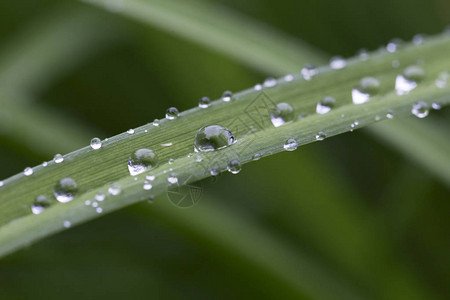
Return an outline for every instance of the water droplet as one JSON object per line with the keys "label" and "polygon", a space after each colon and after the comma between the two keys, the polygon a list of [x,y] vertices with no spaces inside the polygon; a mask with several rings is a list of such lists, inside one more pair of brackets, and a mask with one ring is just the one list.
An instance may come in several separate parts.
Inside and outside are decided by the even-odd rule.
{"label": "water droplet", "polygon": [[219,175],[220,171],[221,170],[217,167],[213,167],[210,171],[210,173],[212,176],[216,176]]}
{"label": "water droplet", "polygon": [[227,169],[230,173],[234,174],[238,174],[241,170],[241,166],[239,161],[237,160],[232,160],[228,163],[227,168]]}
{"label": "water droplet", "polygon": [[325,114],[329,112],[335,105],[336,104],[336,100],[332,97],[326,96],[328,97],[325,97],[320,101],[317,103],[316,108],[316,112],[319,114]]}
{"label": "water droplet", "polygon": [[171,157],[168,161],[168,164],[173,164],[175,160],[172,158]]}
{"label": "water droplet", "polygon": [[96,208],[97,206],[98,208],[98,202],[93,201],[95,202],[92,203],[92,207]]}
{"label": "water droplet", "polygon": [[144,181],[143,189],[146,190],[151,190],[152,188],[152,184],[147,181]]}
{"label": "water droplet", "polygon": [[48,164],[48,162],[43,162],[42,165],[44,167],[46,167]]}
{"label": "water droplet", "polygon": [[152,175],[148,175],[147,174],[146,179],[151,181],[155,180],[156,176]]}
{"label": "water droplet", "polygon": [[119,184],[115,183],[108,188],[108,193],[114,196],[117,195],[121,192],[121,188]]}
{"label": "water droplet", "polygon": [[429,112],[429,107],[428,103],[421,101],[412,106],[412,111],[411,109],[412,114],[419,118],[424,118],[428,116]]}
{"label": "water droplet", "polygon": [[212,125],[201,128],[198,132],[195,137],[194,144],[194,152],[206,152],[224,148],[229,146],[236,142],[234,135],[226,128],[222,126],[216,125]]}
{"label": "water droplet", "polygon": [[72,200],[73,200],[74,196],[78,190],[77,184],[75,180],[71,178],[64,178],[60,180],[59,180],[55,186],[54,189],[54,195],[57,200],[62,203],[66,203]]}
{"label": "water droplet", "polygon": [[301,73],[303,77],[305,80],[309,80],[313,77],[318,74],[318,71],[315,65],[311,64],[307,64],[301,71]]}
{"label": "water droplet", "polygon": [[424,43],[426,36],[422,34],[418,34],[414,35],[412,40],[414,45],[420,45]]}
{"label": "water droplet", "polygon": [[255,162],[256,161],[260,159],[261,158],[261,154],[257,153],[253,155],[252,158]]}
{"label": "water droplet", "polygon": [[450,73],[448,72],[442,72],[437,78],[435,82],[436,86],[439,88],[445,88],[450,80]]}
{"label": "water droplet", "polygon": [[2,181],[0,181],[0,186],[1,188],[4,184],[4,182]]}
{"label": "water droplet", "polygon": [[254,86],[254,90],[259,91],[263,90],[262,89],[262,85],[261,84],[257,84]]}
{"label": "water droplet", "polygon": [[135,176],[144,172],[148,170],[157,165],[157,156],[152,150],[143,148],[145,149],[140,149],[132,153],[130,158],[128,161],[128,169],[131,176]]}
{"label": "water droplet", "polygon": [[56,154],[54,157],[54,162],[58,164],[58,163],[62,163],[64,160],[63,156],[60,154]]}
{"label": "water droplet", "polygon": [[284,149],[287,151],[293,151],[297,149],[298,147],[298,143],[295,139],[291,138],[287,140],[284,145]]}
{"label": "water droplet", "polygon": [[34,202],[31,206],[31,209],[32,213],[36,215],[41,213],[47,208],[51,205],[51,201],[44,195],[41,195],[37,196]]}
{"label": "water droplet", "polygon": [[279,103],[271,110],[270,117],[271,121],[275,128],[283,125],[288,122],[292,121],[295,117],[295,115],[294,110],[290,104],[284,103]]}
{"label": "water droplet", "polygon": [[387,115],[386,113],[386,118],[391,119],[395,118],[394,117],[394,112],[392,110],[388,110]]}
{"label": "water droplet", "polygon": [[134,134],[135,133],[134,129],[130,129],[126,131],[128,132],[126,133],[130,134]]}
{"label": "water droplet", "polygon": [[418,83],[424,79],[425,75],[425,71],[421,67],[417,66],[408,66],[402,74],[397,75],[395,83],[395,88],[398,95],[403,95],[407,94],[415,88],[417,87]]}
{"label": "water droplet", "polygon": [[315,135],[315,139],[318,141],[322,141],[326,138],[326,134],[324,132],[320,132]]}
{"label": "water droplet", "polygon": [[163,147],[169,147],[173,145],[173,143],[171,142],[167,142],[169,143],[164,143],[160,145]]}
{"label": "water droplet", "polygon": [[101,202],[102,201],[104,200],[106,196],[105,195],[101,193],[97,193],[95,196],[95,198],[96,200]]}
{"label": "water droplet", "polygon": [[29,176],[33,174],[33,169],[29,167],[28,167],[24,169],[24,174],[25,176]]}
{"label": "water droplet", "polygon": [[91,200],[87,200],[83,203],[87,206],[90,206],[91,204]]}
{"label": "water droplet", "polygon": [[178,179],[175,174],[171,174],[167,179],[170,184],[176,184],[178,183]]}
{"label": "water droplet", "polygon": [[374,120],[378,122],[379,121],[381,120],[381,117],[378,115],[377,114],[374,118]]}
{"label": "water droplet", "polygon": [[174,107],[171,107],[166,110],[166,118],[170,120],[172,120],[178,118],[179,114],[179,113],[178,109]]}
{"label": "water droplet", "polygon": [[160,120],[159,119],[155,119],[152,124],[154,124],[152,125],[158,127],[160,124]]}
{"label": "water droplet", "polygon": [[272,87],[276,86],[277,82],[278,81],[274,78],[270,78],[272,77],[268,78],[264,81],[263,86],[266,87]]}
{"label": "water droplet", "polygon": [[96,213],[100,214],[101,213],[103,212],[103,208],[99,207],[97,208],[96,209]]}
{"label": "water droplet", "polygon": [[294,80],[294,76],[290,74],[284,76],[284,80],[287,82],[290,82]]}
{"label": "water droplet", "polygon": [[363,48],[364,49],[360,49],[357,53],[359,59],[363,61],[367,60],[369,58],[369,54],[367,49]]}
{"label": "water droplet", "polygon": [[353,129],[351,130],[352,132],[354,128],[355,129],[359,124],[359,122],[357,121],[355,121],[349,126]]}
{"label": "water droplet", "polygon": [[198,106],[201,108],[208,108],[210,105],[210,99],[207,97],[202,97],[199,101]]}
{"label": "water droplet", "polygon": [[392,39],[386,46],[386,50],[391,53],[393,53],[397,51],[400,47],[403,42],[403,41],[397,38],[396,39]]}
{"label": "water droplet", "polygon": [[96,137],[91,140],[90,145],[92,149],[96,150],[101,148],[102,144],[101,140],[98,138]]}
{"label": "water droplet", "polygon": [[442,107],[442,105],[440,101],[436,101],[431,104],[433,105],[431,105],[434,110],[440,110]]}
{"label": "water droplet", "polygon": [[222,96],[222,100],[226,102],[232,101],[231,100],[231,99],[233,95],[231,91],[225,91]]}
{"label": "water droplet", "polygon": [[203,159],[199,154],[197,157],[196,155],[195,161],[198,162],[202,162],[203,160]]}
{"label": "water droplet", "polygon": [[63,226],[66,228],[70,228],[71,226],[71,222],[66,220],[66,221],[63,222]]}
{"label": "water droplet", "polygon": [[380,89],[380,82],[376,78],[370,77],[365,77],[360,80],[359,86],[353,89],[352,90],[352,100],[354,104],[361,104],[365,103],[370,100],[370,98],[378,93]]}
{"label": "water droplet", "polygon": [[345,59],[340,56],[336,56],[332,58],[331,57],[330,63],[330,67],[333,69],[342,69],[346,67],[347,63]]}

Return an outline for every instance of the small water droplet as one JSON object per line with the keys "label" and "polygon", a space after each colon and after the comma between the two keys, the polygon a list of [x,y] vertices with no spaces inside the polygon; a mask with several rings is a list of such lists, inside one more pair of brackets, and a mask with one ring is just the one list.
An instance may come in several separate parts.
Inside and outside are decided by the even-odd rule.
{"label": "small water droplet", "polygon": [[147,181],[144,181],[143,189],[146,190],[151,190],[152,188],[152,184]]}
{"label": "small water droplet", "polygon": [[96,209],[96,213],[100,214],[101,213],[103,212],[103,208],[99,207],[97,208]]}
{"label": "small water droplet", "polygon": [[360,49],[357,53],[359,59],[363,61],[367,60],[369,57],[369,53],[367,49],[363,48],[364,49]]}
{"label": "small water droplet", "polygon": [[394,117],[394,112],[392,110],[388,110],[387,115],[386,113],[386,118],[391,119],[395,118]]}
{"label": "small water droplet", "polygon": [[395,89],[398,95],[403,95],[407,94],[411,91],[417,87],[418,83],[424,79],[425,75],[425,71],[419,66],[408,66],[402,74],[397,75],[395,83]]}
{"label": "small water droplet", "polygon": [[336,102],[336,101],[333,97],[327,96],[326,98],[325,96],[322,100],[317,103],[316,108],[316,112],[319,114],[325,114],[329,112],[335,106]]}
{"label": "small water droplet", "polygon": [[166,110],[166,118],[170,120],[172,120],[178,118],[179,114],[179,113],[178,109],[174,107],[171,107]]}
{"label": "small water droplet", "polygon": [[173,164],[175,160],[172,158],[171,157],[168,161],[168,164]]}
{"label": "small water droplet", "polygon": [[241,170],[241,166],[239,161],[237,160],[232,160],[228,163],[227,168],[227,169],[230,173],[234,174],[238,174]]}
{"label": "small water droplet", "polygon": [[96,137],[91,140],[90,145],[92,149],[96,150],[101,148],[102,144],[101,140],[98,138]]}
{"label": "small water droplet", "polygon": [[130,134],[134,134],[135,133],[134,129],[130,129],[126,131],[128,132],[126,133]]}
{"label": "small water droplet", "polygon": [[284,80],[287,82],[290,82],[294,80],[294,76],[290,74],[284,76]]}
{"label": "small water droplet", "polygon": [[403,42],[403,41],[397,38],[396,39],[392,39],[386,46],[386,50],[391,53],[393,53],[397,51],[400,47]]}
{"label": "small water droplet", "polygon": [[94,208],[98,207],[98,202],[96,202],[94,201],[91,206]]}
{"label": "small water droplet", "polygon": [[121,188],[119,184],[115,183],[108,188],[108,193],[114,196],[120,194],[121,190]]}
{"label": "small water droplet", "polygon": [[331,57],[330,63],[330,67],[333,69],[342,69],[346,67],[347,63],[345,59],[340,56],[336,56],[332,58]]}
{"label": "small water droplet", "polygon": [[252,158],[255,162],[256,161],[260,159],[261,158],[261,154],[257,153],[253,155]]}
{"label": "small water droplet", "polygon": [[287,151],[293,151],[297,149],[298,147],[298,143],[295,139],[291,138],[287,140],[284,145],[284,149]]}
{"label": "small water droplet", "polygon": [[419,118],[424,118],[428,116],[429,112],[429,107],[428,103],[421,101],[417,103],[415,103],[412,107],[412,111],[411,109],[412,114]]}
{"label": "small water droplet", "polygon": [[66,220],[66,221],[63,222],[63,226],[66,228],[70,228],[71,226],[71,222]]}
{"label": "small water droplet", "polygon": [[91,204],[91,200],[87,200],[83,203],[87,206],[90,206]]}
{"label": "small water droplet", "polygon": [[216,125],[212,125],[201,128],[198,132],[195,137],[194,144],[194,152],[205,152],[212,151],[224,148],[233,144],[237,141],[231,131],[226,128],[222,126]]}
{"label": "small water droplet", "polygon": [[440,110],[442,107],[442,105],[440,101],[436,101],[431,104],[433,105],[431,105],[434,110]]}
{"label": "small water droplet", "polygon": [[210,105],[210,99],[207,97],[202,97],[199,101],[198,106],[201,108],[208,108]]}
{"label": "small water droplet", "polygon": [[146,179],[151,181],[155,180],[156,176],[152,175],[148,175],[147,174]]}
{"label": "small water droplet", "polygon": [[25,176],[29,176],[33,174],[34,171],[33,170],[31,167],[28,167],[24,169],[24,174]]}
{"label": "small water droplet", "polygon": [[128,161],[128,169],[131,176],[135,176],[144,172],[148,170],[157,165],[157,156],[152,150],[143,148],[136,151],[132,153]]}
{"label": "small water droplet", "polygon": [[57,200],[62,203],[66,203],[72,200],[73,200],[74,196],[78,190],[77,184],[75,180],[71,178],[64,178],[60,180],[59,180],[55,186],[54,189],[54,195]]}
{"label": "small water droplet", "polygon": [[274,78],[270,77],[266,79],[263,84],[264,87],[272,87],[276,86],[277,82],[278,81]]}
{"label": "small water droplet", "polygon": [[102,201],[104,200],[106,196],[105,195],[101,193],[97,193],[95,196],[95,198],[96,200],[101,202]]}
{"label": "small water droplet", "polygon": [[380,89],[380,83],[378,79],[371,77],[365,77],[361,79],[358,87],[352,89],[352,100],[354,104],[361,104],[365,103],[370,100],[370,98],[378,93]]}
{"label": "small water droplet", "polygon": [[220,171],[221,170],[217,167],[213,167],[210,171],[210,173],[212,176],[216,176],[219,175]]}
{"label": "small water droplet", "polygon": [[58,163],[62,163],[64,160],[63,156],[60,154],[56,154],[54,157],[54,162],[58,164]]}
{"label": "small water droplet", "polygon": [[202,162],[203,160],[203,159],[199,154],[197,157],[196,155],[195,161],[198,162]]}
{"label": "small water droplet", "polygon": [[412,40],[414,45],[420,45],[424,43],[426,36],[423,34],[418,34],[414,35]]}
{"label": "small water droplet", "polygon": [[226,102],[232,101],[231,100],[233,95],[231,91],[225,91],[222,96],[222,100]]}
{"label": "small water droplet", "polygon": [[175,174],[171,174],[167,179],[170,184],[176,184],[178,183],[178,179]]}
{"label": "small water droplet", "polygon": [[272,109],[271,110],[270,117],[271,121],[275,128],[283,125],[288,122],[292,121],[295,117],[295,115],[294,110],[290,104],[286,103],[279,103]]}
{"label": "small water droplet", "polygon": [[301,73],[304,79],[307,80],[311,80],[312,78],[313,77],[318,74],[318,71],[315,65],[311,64],[307,64],[303,69],[302,67]]}
{"label": "small water droplet", "polygon": [[45,167],[48,165],[48,161],[47,163],[46,161],[42,163],[42,166]]}
{"label": "small water droplet", "polygon": [[374,120],[378,122],[379,121],[381,120],[381,117],[378,115],[377,114],[374,118]]}
{"label": "small water droplet", "polygon": [[36,215],[41,213],[47,208],[51,205],[51,201],[44,195],[41,195],[37,196],[34,202],[31,206],[31,209],[32,213]]}
{"label": "small water droplet", "polygon": [[326,134],[324,132],[320,132],[315,135],[315,139],[318,141],[322,141],[326,138]]}
{"label": "small water droplet", "polygon": [[436,86],[439,88],[445,88],[450,80],[450,73],[448,72],[442,72],[437,78],[435,82]]}
{"label": "small water droplet", "polygon": [[262,85],[261,84],[257,84],[254,86],[254,90],[259,91],[263,90],[262,89]]}
{"label": "small water droplet", "polygon": [[160,124],[160,120],[159,119],[155,119],[152,124],[154,125],[152,126],[158,127]]}
{"label": "small water droplet", "polygon": [[0,180],[0,186],[1,188],[4,184],[4,182]]}

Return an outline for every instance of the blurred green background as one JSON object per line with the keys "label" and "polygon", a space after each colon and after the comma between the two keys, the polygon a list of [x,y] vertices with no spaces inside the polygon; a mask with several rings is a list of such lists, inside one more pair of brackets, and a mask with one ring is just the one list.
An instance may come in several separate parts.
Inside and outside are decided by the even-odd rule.
{"label": "blurred green background", "polygon": [[[450,297],[450,251],[449,188],[408,159],[364,130],[360,130],[301,148],[292,153],[282,153],[245,166],[239,175],[222,174],[216,181],[206,180],[203,184],[203,196],[198,205],[189,209],[163,208],[169,204],[166,196],[160,196],[151,204],[143,203],[103,217],[41,241],[0,261],[0,299],[7,299],[202,298],[261,298],[350,299],[444,299]],[[49,117],[63,120],[93,137],[105,138],[163,117],[166,107],[175,106],[182,110],[196,106],[200,96],[218,98],[224,90],[238,91],[249,87],[274,74],[263,74],[247,68],[229,58],[151,27],[79,2],[55,0],[0,1],[0,118],[16,118],[39,109],[48,112]],[[374,50],[396,37],[408,40],[416,33],[437,34],[450,22],[450,2],[446,0],[351,0],[343,1],[321,0],[247,0],[210,0],[215,4],[258,21],[319,48],[330,55],[351,56],[363,47]],[[0,132],[0,178],[6,178],[54,156],[88,144],[75,138],[72,146],[54,140],[54,147],[33,146],[4,128]],[[31,58],[18,60],[23,66],[19,77],[12,80],[7,65],[40,43]],[[432,118],[446,128],[450,127],[449,108],[432,113]],[[18,114],[14,115],[7,108],[8,101],[17,105]]]}

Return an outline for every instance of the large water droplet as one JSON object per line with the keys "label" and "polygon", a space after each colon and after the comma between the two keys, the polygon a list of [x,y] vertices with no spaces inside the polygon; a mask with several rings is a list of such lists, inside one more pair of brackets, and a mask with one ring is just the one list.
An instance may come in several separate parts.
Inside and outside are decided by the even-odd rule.
{"label": "large water droplet", "polygon": [[336,104],[336,100],[332,97],[326,96],[328,97],[324,97],[321,101],[317,102],[316,111],[318,114],[325,114],[329,112],[335,105]]}
{"label": "large water droplet", "polygon": [[102,144],[101,140],[98,138],[96,137],[91,140],[90,145],[92,149],[96,150],[101,148]]}
{"label": "large water droplet", "polygon": [[58,163],[62,163],[64,160],[63,156],[60,154],[56,154],[54,157],[54,162],[58,164]]}
{"label": "large water droplet", "polygon": [[398,95],[403,95],[407,94],[411,91],[417,87],[418,83],[424,79],[425,75],[425,71],[419,66],[408,66],[402,74],[397,75],[395,83],[395,88]]}
{"label": "large water droplet", "polygon": [[211,125],[202,128],[198,131],[195,137],[194,144],[194,150],[197,152],[206,152],[224,148],[231,145],[237,141],[231,131],[226,128],[222,126],[216,125]]}
{"label": "large water droplet", "polygon": [[171,107],[166,110],[166,118],[170,120],[176,119],[179,115],[179,113],[178,109],[174,107]]}
{"label": "large water droplet", "polygon": [[222,100],[226,102],[232,101],[231,100],[231,99],[233,95],[231,91],[225,91],[222,96]]}
{"label": "large water droplet", "polygon": [[37,196],[34,202],[31,206],[32,213],[37,215],[38,214],[42,213],[43,211],[51,205],[51,201],[44,195],[41,195]]}
{"label": "large water droplet", "polygon": [[284,149],[287,151],[292,151],[296,150],[298,146],[298,142],[295,139],[291,138],[287,140],[284,145]]}
{"label": "large water droplet", "polygon": [[412,111],[411,109],[412,114],[419,118],[425,118],[429,113],[429,107],[428,103],[421,101],[412,106]]}
{"label": "large water droplet", "polygon": [[271,110],[270,117],[272,124],[276,127],[282,126],[283,125],[288,122],[292,121],[295,117],[295,115],[294,110],[290,104],[286,103],[279,103]]}
{"label": "large water droplet", "polygon": [[128,166],[129,172],[131,176],[135,176],[144,172],[148,170],[157,165],[157,156],[152,150],[143,148],[145,149],[140,149],[132,153],[128,161]]}
{"label": "large water droplet", "polygon": [[232,160],[228,163],[227,168],[227,169],[230,173],[234,174],[238,174],[241,170],[241,166],[239,161],[237,160]]}
{"label": "large water droplet", "polygon": [[332,58],[331,57],[330,63],[330,67],[333,69],[342,69],[346,67],[347,63],[345,59],[340,56],[336,56]]}
{"label": "large water droplet", "polygon": [[360,80],[359,86],[353,89],[352,90],[352,100],[354,104],[361,104],[365,103],[370,100],[370,98],[378,93],[380,89],[380,83],[378,79],[371,77],[365,77]]}
{"label": "large water droplet", "polygon": [[199,101],[198,106],[201,108],[208,108],[210,104],[210,99],[207,97],[202,97]]}
{"label": "large water droplet", "polygon": [[25,176],[29,176],[33,174],[33,169],[30,167],[28,167],[24,169],[24,174]]}
{"label": "large water droplet", "polygon": [[54,195],[57,200],[62,203],[66,203],[72,200],[73,200],[74,196],[78,190],[77,184],[75,180],[71,178],[64,178],[60,180],[59,180],[55,186],[54,189]]}
{"label": "large water droplet", "polygon": [[303,77],[305,80],[309,80],[313,77],[318,74],[318,71],[315,65],[311,64],[307,64],[301,71],[301,73]]}

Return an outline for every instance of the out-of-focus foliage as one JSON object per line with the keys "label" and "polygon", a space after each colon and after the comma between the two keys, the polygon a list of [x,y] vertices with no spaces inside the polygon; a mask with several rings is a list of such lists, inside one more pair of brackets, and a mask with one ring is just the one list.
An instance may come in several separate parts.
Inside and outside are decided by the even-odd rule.
{"label": "out-of-focus foliage", "polygon": [[[0,291],[2,299],[43,298],[132,298],[165,297],[208,298],[298,296],[320,298],[317,287],[330,288],[329,277],[345,291],[337,299],[349,294],[367,298],[444,298],[450,294],[448,282],[450,236],[448,188],[382,140],[357,131],[250,164],[237,176],[223,175],[215,182],[205,182],[203,200],[195,207],[185,211],[169,205],[166,197],[160,197],[151,205],[144,203],[75,228],[34,245],[0,261]],[[33,68],[22,68],[26,86],[12,96],[4,94],[9,85],[0,89],[0,118],[17,117],[2,114],[3,101],[13,100],[25,115],[33,113],[35,106],[48,112],[48,118],[75,120],[81,131],[104,138],[162,117],[166,107],[175,106],[182,110],[195,106],[201,96],[217,97],[226,89],[234,91],[248,87],[270,75],[247,69],[235,61],[155,29],[79,3],[47,0],[0,1],[0,78],[8,73],[8,62],[13,61],[15,55],[44,40],[42,51],[33,54]],[[228,9],[250,17],[311,44],[330,54],[353,55],[360,47],[375,49],[395,37],[409,39],[416,33],[438,33],[450,20],[450,5],[444,0],[331,1],[210,0]],[[9,135],[7,128],[0,128],[0,179],[51,158],[56,152],[68,152],[84,145],[81,138],[74,136],[73,145],[60,145],[56,139],[51,152],[42,147],[21,143],[19,137]],[[447,133],[449,126],[449,109],[443,109],[430,115]],[[68,26],[75,11],[84,17],[72,27]],[[63,34],[66,26],[78,34]],[[66,47],[78,39],[70,52]],[[36,75],[28,80],[27,70]],[[83,29],[83,22],[94,22]],[[65,48],[67,56],[60,55]]]}

